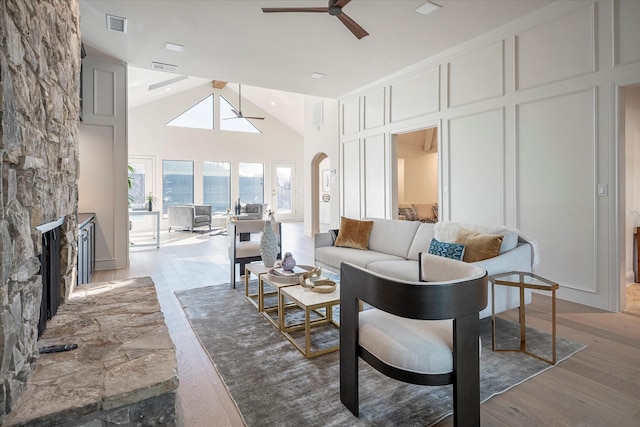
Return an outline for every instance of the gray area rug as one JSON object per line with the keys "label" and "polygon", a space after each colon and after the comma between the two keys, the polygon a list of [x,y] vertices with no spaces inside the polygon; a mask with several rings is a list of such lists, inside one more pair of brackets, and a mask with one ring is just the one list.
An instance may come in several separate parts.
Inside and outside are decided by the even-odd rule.
{"label": "gray area rug", "polygon": [[[175,292],[192,327],[225,383],[248,426],[431,426],[452,413],[452,386],[427,387],[403,383],[387,378],[363,362],[359,362],[360,402],[360,415],[357,419],[341,404],[339,396],[339,353],[335,352],[307,360],[260,312],[244,298],[244,285],[232,290],[227,284]],[[496,353],[491,350],[491,333],[490,318],[481,319],[482,353],[481,358],[481,398],[483,402],[552,367],[546,363],[521,353]],[[519,324],[498,318],[497,331],[500,347],[515,348],[519,342]],[[527,328],[528,349],[550,359],[550,334]],[[338,339],[338,329],[331,327],[320,327],[313,335],[312,343],[316,348],[335,344]],[[559,337],[557,341],[558,362],[562,361],[584,348],[582,344]],[[292,310],[286,321],[292,322],[300,314]],[[339,316],[339,310],[335,310],[334,317]]]}

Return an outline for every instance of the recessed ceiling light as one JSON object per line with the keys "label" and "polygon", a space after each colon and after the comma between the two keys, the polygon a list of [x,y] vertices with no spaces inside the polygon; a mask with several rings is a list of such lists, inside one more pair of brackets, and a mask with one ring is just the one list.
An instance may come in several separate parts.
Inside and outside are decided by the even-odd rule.
{"label": "recessed ceiling light", "polygon": [[165,42],[164,48],[168,50],[169,50],[182,53],[184,51],[185,47],[185,46],[182,45],[169,42]]}
{"label": "recessed ceiling light", "polygon": [[314,72],[310,74],[311,79],[312,78],[319,79],[325,77],[325,74],[317,72]]}
{"label": "recessed ceiling light", "polygon": [[413,10],[416,12],[425,16],[439,9],[442,6],[440,6],[429,1],[427,1],[427,2],[415,9]]}
{"label": "recessed ceiling light", "polygon": [[276,102],[272,101],[269,103],[273,106],[276,106]]}

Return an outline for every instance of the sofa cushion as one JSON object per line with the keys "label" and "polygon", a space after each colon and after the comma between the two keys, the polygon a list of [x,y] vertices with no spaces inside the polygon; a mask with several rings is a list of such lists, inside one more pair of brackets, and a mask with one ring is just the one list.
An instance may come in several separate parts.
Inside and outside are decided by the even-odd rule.
{"label": "sofa cushion", "polygon": [[379,252],[369,250],[367,251],[341,247],[331,246],[315,247],[315,260],[318,265],[328,266],[339,272],[341,262],[348,262],[361,267],[366,268],[371,263],[379,261],[400,260],[404,260],[404,258]]}
{"label": "sofa cushion", "polygon": [[434,236],[434,224],[425,223],[421,223],[418,228],[413,239],[407,258],[413,260],[419,260],[419,253],[428,252],[431,241]]}
{"label": "sofa cushion", "polygon": [[475,262],[495,257],[499,254],[501,243],[502,245],[503,235],[493,234],[483,234],[474,232],[465,228],[461,228],[456,242],[466,247],[463,259],[466,262]]}
{"label": "sofa cushion", "polygon": [[489,234],[499,234],[503,235],[503,238],[499,253],[501,254],[509,251],[515,248],[518,244],[519,234],[518,230],[503,226],[488,226],[466,223],[451,222],[447,221],[443,222],[441,221],[436,224],[434,230],[435,236],[438,240],[446,242],[456,242],[461,228],[465,228],[478,233]]}
{"label": "sofa cushion", "polygon": [[402,216],[408,221],[414,221],[418,220],[418,216],[417,213],[413,207],[408,207],[410,208],[399,208],[398,210],[398,214]]}
{"label": "sofa cushion", "polygon": [[334,246],[367,250],[369,245],[369,239],[373,223],[372,221],[363,221],[345,217],[341,217],[341,222],[338,235]]}
{"label": "sofa cushion", "polygon": [[411,221],[391,220],[375,218],[365,218],[373,221],[373,225],[369,242],[369,249],[375,251],[389,254],[404,258],[408,258],[408,253],[415,235],[420,223],[416,221]]}
{"label": "sofa cushion", "polygon": [[463,260],[464,254],[466,249],[464,245],[455,243],[441,242],[434,238],[431,241],[429,248],[429,254],[436,255],[457,260]]}

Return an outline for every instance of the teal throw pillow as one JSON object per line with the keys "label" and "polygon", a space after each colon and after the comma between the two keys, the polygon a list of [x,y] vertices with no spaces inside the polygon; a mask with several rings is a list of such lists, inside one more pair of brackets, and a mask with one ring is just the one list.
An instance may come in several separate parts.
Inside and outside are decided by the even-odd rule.
{"label": "teal throw pillow", "polygon": [[429,254],[436,255],[458,260],[462,260],[463,258],[465,247],[464,245],[453,243],[441,242],[434,238],[431,241],[429,249]]}

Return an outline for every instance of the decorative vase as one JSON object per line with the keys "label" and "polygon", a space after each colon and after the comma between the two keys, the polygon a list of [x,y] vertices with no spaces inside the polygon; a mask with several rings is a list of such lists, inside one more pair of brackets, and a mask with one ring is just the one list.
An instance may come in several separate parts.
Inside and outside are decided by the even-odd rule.
{"label": "decorative vase", "polygon": [[148,211],[152,211],[153,209],[152,202],[150,199],[148,202]]}
{"label": "decorative vase", "polygon": [[278,239],[273,230],[272,221],[268,220],[269,221],[265,221],[265,225],[264,230],[261,237],[260,246],[260,251],[261,257],[263,262],[266,267],[273,267],[278,253]]}
{"label": "decorative vase", "polygon": [[296,262],[291,253],[290,252],[286,252],[283,259],[282,264],[282,266],[283,270],[288,271],[293,271],[294,267],[296,266]]}

